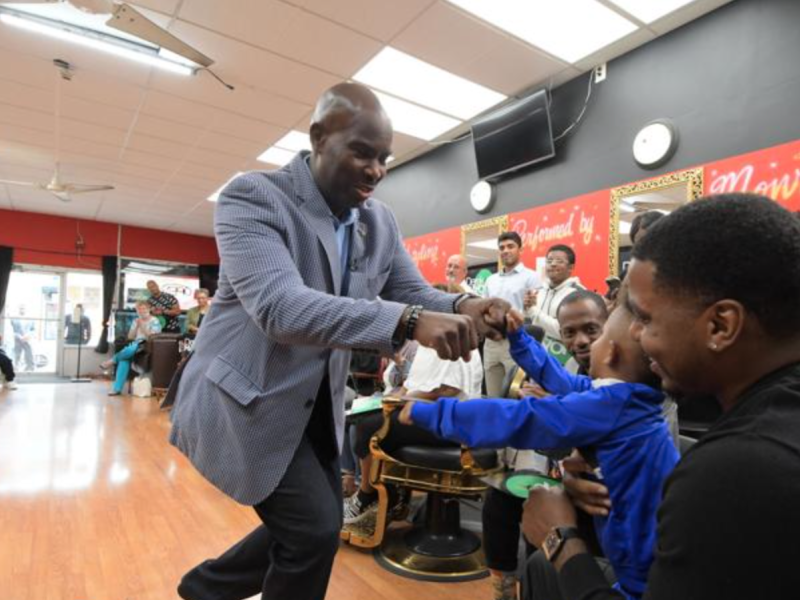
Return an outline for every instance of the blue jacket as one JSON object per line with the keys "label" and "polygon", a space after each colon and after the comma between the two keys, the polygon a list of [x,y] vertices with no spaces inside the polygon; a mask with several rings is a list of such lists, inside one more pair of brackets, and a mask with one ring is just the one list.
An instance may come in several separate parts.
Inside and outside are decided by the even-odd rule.
{"label": "blue jacket", "polygon": [[511,335],[511,352],[528,374],[549,390],[559,389],[562,393],[544,399],[526,398],[521,400],[479,399],[461,402],[453,398],[442,398],[432,404],[415,403],[411,415],[414,423],[442,437],[460,442],[472,447],[514,447],[519,449],[578,447],[591,450],[599,467],[597,473],[609,490],[612,506],[609,516],[595,519],[598,539],[618,578],[621,590],[630,598],[640,598],[644,591],[655,545],[657,508],[660,503],[663,482],[678,461],[679,456],[661,413],[663,394],[645,385],[608,380],[593,382],[587,377],[555,372],[535,348],[521,348],[539,344],[524,333]]}

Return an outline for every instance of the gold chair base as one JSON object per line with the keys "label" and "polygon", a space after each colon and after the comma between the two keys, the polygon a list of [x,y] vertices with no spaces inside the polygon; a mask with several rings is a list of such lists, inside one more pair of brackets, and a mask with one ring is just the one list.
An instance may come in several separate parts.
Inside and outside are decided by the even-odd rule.
{"label": "gold chair base", "polygon": [[384,537],[382,545],[374,550],[375,560],[384,568],[398,575],[417,580],[441,582],[460,582],[486,578],[489,574],[482,548],[465,555],[454,557],[446,557],[423,555],[411,550],[406,543],[405,538],[410,531],[407,527],[388,530]]}

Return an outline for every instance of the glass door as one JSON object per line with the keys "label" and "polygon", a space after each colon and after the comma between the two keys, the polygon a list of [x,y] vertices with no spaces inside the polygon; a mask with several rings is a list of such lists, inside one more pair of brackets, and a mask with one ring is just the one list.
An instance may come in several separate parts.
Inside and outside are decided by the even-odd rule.
{"label": "glass door", "polygon": [[9,357],[13,359],[17,375],[24,379],[27,375],[38,374],[57,374],[64,327],[61,301],[63,282],[63,274],[54,272],[27,270],[25,271],[12,271],[7,294],[3,332],[3,344]]}

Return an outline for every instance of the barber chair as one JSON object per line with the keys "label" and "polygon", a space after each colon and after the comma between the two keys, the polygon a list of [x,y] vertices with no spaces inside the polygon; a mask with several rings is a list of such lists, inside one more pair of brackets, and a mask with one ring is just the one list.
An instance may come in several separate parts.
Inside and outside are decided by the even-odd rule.
{"label": "barber chair", "polygon": [[[406,403],[406,399],[388,397],[383,400],[384,426],[371,438],[370,446],[373,462],[369,477],[379,496],[379,505],[374,529],[344,529],[341,537],[355,546],[374,549],[377,562],[386,569],[399,575],[426,581],[464,581],[488,576],[479,536],[461,528],[459,498],[479,498],[488,487],[481,478],[500,469],[495,449],[468,449],[455,444],[451,447],[405,446],[388,455],[380,446],[391,426],[391,415]],[[387,529],[390,519],[388,484],[406,492],[417,491],[427,492],[424,524],[406,528]]]}
{"label": "barber chair", "polygon": [[179,342],[184,336],[180,334],[163,333],[152,336],[148,342],[151,354],[151,373],[153,390],[156,395],[163,395],[167,390],[181,358],[179,347]]}

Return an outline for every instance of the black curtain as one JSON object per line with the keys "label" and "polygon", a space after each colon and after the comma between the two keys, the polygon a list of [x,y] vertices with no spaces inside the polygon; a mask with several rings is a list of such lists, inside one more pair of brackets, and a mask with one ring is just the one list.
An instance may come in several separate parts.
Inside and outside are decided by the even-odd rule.
{"label": "black curtain", "polygon": [[103,327],[99,342],[95,350],[98,353],[107,353],[109,349],[108,336],[109,325],[117,276],[117,256],[102,256],[102,263],[103,287]]}
{"label": "black curtain", "polygon": [[219,265],[198,265],[199,281],[199,287],[207,289],[212,298],[215,294],[218,286],[219,272]]}
{"label": "black curtain", "polygon": [[0,313],[2,313],[5,303],[13,261],[13,248],[10,247],[0,246]]}

